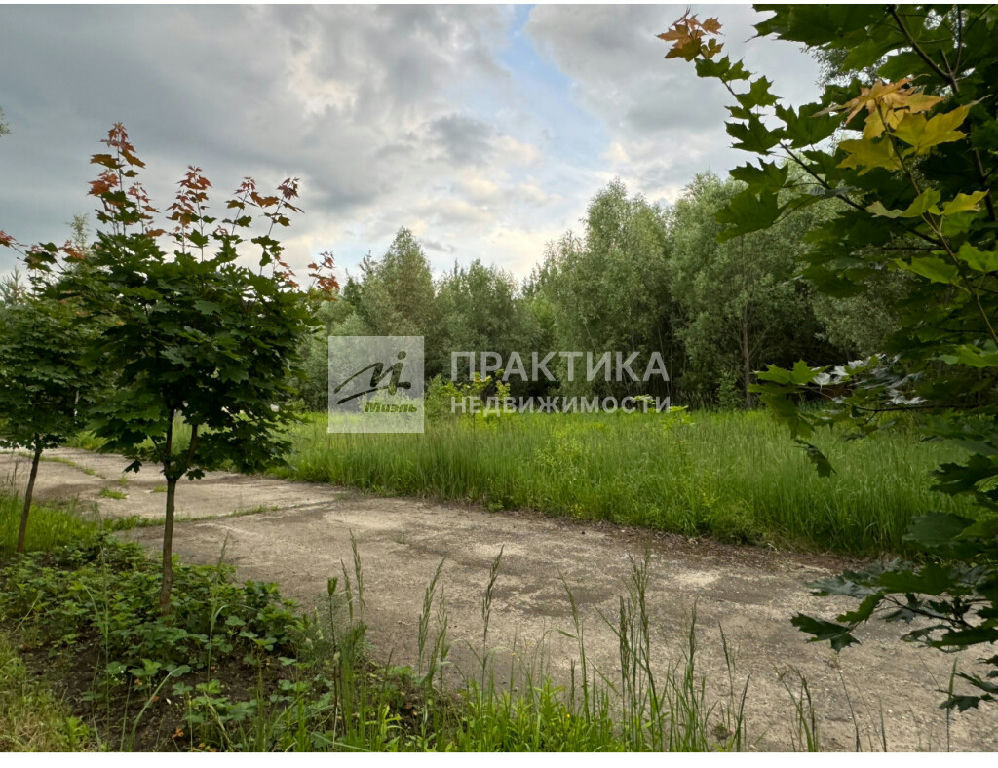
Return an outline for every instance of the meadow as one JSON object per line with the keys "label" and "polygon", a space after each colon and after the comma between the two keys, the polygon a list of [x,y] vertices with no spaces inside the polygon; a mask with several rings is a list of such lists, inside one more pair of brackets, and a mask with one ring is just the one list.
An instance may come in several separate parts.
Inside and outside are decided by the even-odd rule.
{"label": "meadow", "polygon": [[547,514],[641,526],[688,535],[709,535],[728,541],[864,555],[904,551],[904,531],[912,517],[934,511],[974,515],[969,503],[931,491],[931,472],[940,462],[958,459],[961,452],[943,443],[920,441],[914,427],[902,425],[862,440],[851,440],[846,434],[825,432],[816,436],[835,469],[829,478],[820,478],[803,451],[764,411],[673,411],[667,414],[506,414],[486,419],[479,415],[428,419],[425,434],[326,434],[326,414],[313,412],[292,433],[293,444],[287,467],[275,471],[288,478],[353,486],[381,494],[411,495],[482,504],[491,510],[530,509]]}

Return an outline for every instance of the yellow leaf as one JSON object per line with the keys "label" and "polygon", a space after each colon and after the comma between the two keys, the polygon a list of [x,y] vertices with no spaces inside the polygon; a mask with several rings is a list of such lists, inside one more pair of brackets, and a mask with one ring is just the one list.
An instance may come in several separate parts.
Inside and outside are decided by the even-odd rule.
{"label": "yellow leaf", "polygon": [[979,204],[988,191],[980,191],[968,195],[963,193],[958,194],[953,200],[948,202],[943,205],[942,210],[943,215],[949,215],[957,213],[975,211],[979,210]]}
{"label": "yellow leaf", "polygon": [[966,104],[927,120],[921,115],[906,114],[894,132],[897,137],[914,148],[917,154],[926,154],[931,147],[965,138],[965,134],[955,129],[964,122],[972,105]]}
{"label": "yellow leaf", "polygon": [[901,170],[901,164],[889,141],[885,140],[863,139],[842,140],[838,147],[847,152],[847,157],[839,164],[839,168],[851,168],[862,169],[861,174],[876,168],[884,168],[890,170]]}

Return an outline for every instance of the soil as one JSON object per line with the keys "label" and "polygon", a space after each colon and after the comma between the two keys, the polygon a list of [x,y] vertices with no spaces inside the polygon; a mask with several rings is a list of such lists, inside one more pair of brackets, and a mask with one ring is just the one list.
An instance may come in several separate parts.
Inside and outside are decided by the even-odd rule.
{"label": "soil", "polygon": [[[746,707],[750,740],[760,749],[788,749],[794,741],[791,692],[800,693],[795,671],[806,677],[814,704],[823,749],[881,749],[881,717],[889,750],[994,750],[998,745],[998,722],[994,709],[953,714],[949,719],[939,707],[955,660],[960,670],[973,672],[980,650],[947,655],[901,642],[899,626],[876,623],[861,630],[861,643],[836,654],[824,644],[812,644],[788,622],[797,611],[832,618],[852,602],[813,596],[806,583],[856,564],[837,557],[736,546],[596,522],[549,518],[533,513],[487,512],[480,508],[408,498],[382,498],[327,485],[218,472],[178,486],[174,552],[189,563],[232,563],[241,578],[276,582],[306,610],[326,599],[327,579],[353,573],[352,536],[362,557],[366,621],[376,660],[416,666],[418,624],[425,589],[439,563],[451,650],[445,682],[459,683],[463,673],[475,675],[482,646],[482,598],[493,559],[503,551],[491,611],[488,641],[498,682],[518,688],[542,671],[567,687],[579,655],[566,588],[571,591],[584,625],[586,656],[611,682],[619,678],[619,643],[614,631],[620,596],[626,596],[633,563],[648,557],[647,606],[651,615],[656,667],[662,672],[680,663],[692,609],[697,610],[698,670],[708,676],[707,694],[725,704],[730,690],[721,637],[734,649],[736,695],[750,679]],[[164,512],[163,478],[151,467],[123,477],[126,459],[74,449],[57,449],[39,470],[35,493],[39,500],[79,501],[80,513],[157,521]],[[28,459],[0,453],[0,477],[23,487]],[[118,533],[155,551],[161,546],[162,530],[151,524]],[[104,488],[126,493],[124,500],[100,496]]]}

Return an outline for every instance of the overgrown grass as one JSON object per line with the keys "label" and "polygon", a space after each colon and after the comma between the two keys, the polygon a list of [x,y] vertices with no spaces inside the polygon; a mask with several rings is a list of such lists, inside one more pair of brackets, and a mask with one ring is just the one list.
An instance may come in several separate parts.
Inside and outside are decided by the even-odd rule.
{"label": "overgrown grass", "polygon": [[33,677],[7,637],[0,632],[0,751],[58,751],[87,749],[90,745],[88,729],[79,718],[69,714],[64,703],[56,698],[48,687]]}
{"label": "overgrown grass", "polygon": [[[33,504],[31,509],[25,543],[26,551],[48,551],[66,542],[86,542],[93,538],[97,527],[94,523],[80,516],[49,506]],[[0,490],[0,557],[12,553],[16,546],[18,527],[23,502],[17,497]]]}
{"label": "overgrown grass", "polygon": [[[137,517],[124,518],[98,519],[91,505],[85,505],[75,501],[69,501],[59,506],[48,504],[32,504],[26,533],[25,552],[49,552],[65,544],[89,546],[102,531],[126,530],[142,523]],[[18,527],[23,501],[11,494],[8,489],[0,485],[0,561],[15,551]]]}
{"label": "overgrown grass", "polygon": [[921,442],[914,430],[899,428],[860,441],[848,441],[840,434],[821,434],[817,438],[836,470],[830,478],[820,478],[802,451],[765,412],[674,412],[670,414],[517,414],[490,421],[463,419],[428,423],[426,434],[328,435],[325,431],[325,414],[314,414],[294,431],[290,467],[278,473],[290,478],[350,485],[380,493],[419,495],[481,503],[492,509],[527,508],[551,514],[637,525],[690,535],[708,534],[737,542],[760,542],[858,554],[903,550],[902,537],[912,516],[933,512],[974,513],[971,504],[930,491],[932,468],[959,455],[946,444]]}
{"label": "overgrown grass", "polygon": [[[740,687],[731,660],[721,672],[731,684],[729,697],[712,701],[705,675],[699,670],[694,616],[678,661],[665,671],[652,668],[665,649],[653,647],[644,597],[647,565],[638,561],[614,622],[620,646],[620,670],[598,670],[586,659],[584,629],[576,611],[574,631],[580,654],[566,689],[528,667],[514,667],[507,686],[496,686],[488,633],[493,588],[501,568],[501,554],[496,558],[482,600],[481,666],[458,673],[457,685],[442,686],[441,674],[451,666],[446,607],[438,590],[439,571],[427,587],[419,627],[419,659],[414,667],[379,667],[368,662],[364,620],[363,565],[355,542],[353,566],[330,578],[325,601],[312,612],[298,613],[270,585],[233,583],[231,570],[223,567],[178,566],[173,614],[163,618],[157,612],[158,568],[137,546],[118,543],[92,522],[83,540],[69,523],[50,527],[49,550],[7,559],[0,569],[0,631],[16,634],[25,659],[61,678],[74,708],[70,716],[30,680],[20,660],[0,674],[0,715],[17,716],[20,725],[0,725],[12,748],[79,748],[85,739],[103,749],[262,750],[738,750],[754,745],[745,726],[746,683]],[[0,663],[13,656],[0,644]],[[44,519],[72,514],[52,509]]]}
{"label": "overgrown grass", "polygon": [[[820,478],[804,452],[765,411],[674,411],[668,414],[524,414],[428,419],[425,434],[326,434],[326,413],[308,413],[304,423],[292,429],[289,466],[274,471],[280,477],[352,486],[387,495],[412,495],[483,504],[490,509],[532,509],[548,514],[642,526],[689,535],[710,535],[723,540],[864,555],[905,551],[903,536],[912,517],[930,513],[978,514],[971,501],[931,491],[931,471],[943,462],[962,458],[959,450],[946,443],[923,441],[913,424],[903,424],[858,441],[844,433],[823,431],[815,437],[835,469],[829,478]],[[80,447],[96,447],[92,436],[83,434],[73,441]],[[179,421],[175,439],[182,446],[190,435]]]}

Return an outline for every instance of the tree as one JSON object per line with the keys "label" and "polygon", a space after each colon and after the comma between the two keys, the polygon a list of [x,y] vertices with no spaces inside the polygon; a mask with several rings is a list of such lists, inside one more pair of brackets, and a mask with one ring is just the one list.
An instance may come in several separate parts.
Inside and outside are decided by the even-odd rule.
{"label": "tree", "polygon": [[[104,379],[86,363],[86,353],[98,327],[87,319],[76,302],[59,300],[52,296],[43,272],[29,269],[26,283],[19,268],[0,282],[0,414],[0,445],[10,448],[27,448],[32,459],[20,517],[16,551],[23,554],[34,487],[43,451],[63,443],[83,425],[88,403]],[[75,270],[86,253],[85,219],[75,217],[71,228],[73,237],[60,249],[68,259],[68,269]],[[0,246],[15,250],[31,265],[37,250],[27,249],[5,232],[0,231]]]}
{"label": "tree", "polygon": [[365,258],[361,265],[362,281],[349,287],[348,297],[357,309],[365,327],[374,335],[425,336],[426,376],[441,372],[429,363],[442,359],[444,341],[435,299],[436,295],[429,263],[419,243],[409,230],[403,227],[399,229],[391,245],[380,259]]}
{"label": "tree", "polygon": [[[546,297],[557,311],[556,344],[560,350],[603,352],[613,350],[639,352],[645,361],[653,350],[662,354],[670,371],[681,354],[676,343],[672,320],[675,308],[668,286],[668,238],[665,213],[639,195],[631,197],[623,183],[616,179],[596,193],[587,210],[584,235],[581,239],[570,232],[550,245],[541,268],[535,274],[533,291]],[[569,383],[564,375],[565,361],[558,362],[562,391],[604,395],[645,394],[644,387],[655,386],[655,382],[623,383],[579,380]],[[668,389],[650,394],[668,394]]]}
{"label": "tree", "polygon": [[467,268],[456,265],[438,285],[436,299],[443,336],[443,358],[438,362],[442,373],[450,370],[450,351],[491,351],[499,353],[503,360],[508,360],[511,352],[518,351],[518,343],[521,338],[521,308],[516,295],[517,285],[510,274],[493,266],[485,266],[477,259]]}
{"label": "tree", "polygon": [[0,135],[10,134],[10,130],[8,124],[6,123],[4,114],[2,109],[0,109]]}
{"label": "tree", "polygon": [[[145,461],[160,465],[167,484],[160,609],[169,613],[173,575],[172,554],[176,483],[182,478],[199,479],[208,470],[227,465],[249,472],[281,460],[288,446],[284,429],[295,416],[288,406],[295,394],[292,384],[300,343],[312,320],[272,230],[288,225],[297,193],[297,180],[285,179],[274,195],[260,195],[252,179],[246,178],[226,206],[229,216],[219,221],[208,213],[209,180],[193,166],[179,183],[176,201],[168,208],[175,248],[170,256],[157,243],[166,232],[153,226],[153,206],[135,177],[143,165],[121,124],[115,124],[104,141],[110,152],[95,155],[91,161],[102,169],[90,189],[101,205],[96,216],[101,225],[84,274],[63,269],[55,285],[61,296],[77,299],[92,315],[110,320],[93,343],[93,362],[102,369],[116,372],[115,387],[93,408],[91,427],[104,442],[103,450],[121,453],[132,460],[126,470],[136,472]],[[254,208],[264,217],[267,229],[247,241],[259,248],[259,272],[238,263],[239,250],[252,223]],[[41,269],[56,270],[60,253],[48,246],[29,253],[29,263]],[[328,285],[332,259],[327,253],[319,264],[309,265],[320,285]]]}
{"label": "tree", "polygon": [[690,362],[682,383],[687,398],[696,394],[709,399],[723,386],[740,380],[742,399],[747,408],[754,404],[750,389],[755,369],[765,363],[788,364],[802,356],[819,360],[831,350],[818,339],[820,328],[812,307],[811,292],[806,284],[795,279],[800,259],[800,245],[796,234],[813,220],[813,210],[793,213],[765,232],[747,233],[718,244],[717,238],[722,226],[713,218],[744,186],[735,180],[724,182],[712,174],[699,174],[671,210],[669,276],[672,294],[683,313],[678,333]]}
{"label": "tree", "polygon": [[27,448],[31,453],[31,464],[23,502],[16,547],[17,553],[23,553],[33,491],[43,451],[63,443],[80,428],[89,386],[94,377],[83,362],[83,356],[92,337],[92,328],[71,303],[58,301],[36,290],[26,290],[0,308],[0,414],[0,445],[9,448]]}
{"label": "tree", "polygon": [[[886,339],[882,354],[854,364],[830,368],[798,362],[791,368],[772,367],[758,375],[761,398],[784,420],[823,474],[832,470],[821,451],[810,442],[819,426],[843,423],[865,436],[900,410],[932,415],[918,422],[926,436],[951,440],[967,450],[967,459],[942,465],[935,472],[939,492],[971,495],[981,508],[977,520],[927,514],[913,520],[908,540],[922,554],[915,561],[879,564],[858,572],[848,572],[819,585],[820,592],[853,595],[861,604],[833,621],[798,614],[795,625],[838,650],[856,641],[855,630],[876,615],[892,620],[929,620],[904,636],[949,651],[998,641],[998,310],[998,219],[991,184],[998,169],[998,10],[991,6],[758,6],[775,14],[756,26],[758,33],[822,49],[848,52],[834,61],[841,72],[862,72],[872,66],[878,79],[828,85],[818,101],[795,108],[780,104],[765,76],[753,79],[742,63],[722,56],[718,20],[685,15],[660,37],[673,44],[667,56],[694,62],[699,76],[717,79],[735,101],[727,128],[737,146],[761,158],[731,173],[747,185],[719,216],[728,238],[769,227],[790,212],[830,199],[839,201],[832,215],[807,231],[806,278],[820,291],[833,296],[856,295],[871,275],[900,270],[910,277],[910,290],[896,301],[898,330]],[[963,675],[974,693],[951,695],[945,705],[962,709],[998,699],[998,656],[990,656],[987,676]],[[800,396],[809,389],[827,401],[826,409],[800,410]],[[810,183],[788,185],[787,163],[797,166]]]}

